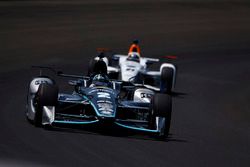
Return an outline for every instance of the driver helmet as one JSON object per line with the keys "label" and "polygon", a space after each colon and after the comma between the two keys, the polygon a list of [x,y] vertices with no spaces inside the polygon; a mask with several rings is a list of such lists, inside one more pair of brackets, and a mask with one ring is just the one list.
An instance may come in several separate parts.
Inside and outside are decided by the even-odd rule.
{"label": "driver helmet", "polygon": [[140,57],[139,53],[135,52],[132,52],[128,54],[128,56],[127,60],[138,62],[140,62]]}
{"label": "driver helmet", "polygon": [[96,86],[109,86],[109,79],[106,75],[102,74],[97,74],[93,77],[92,81],[92,85],[93,84]]}
{"label": "driver helmet", "polygon": [[105,82],[109,82],[108,79],[108,77],[102,74],[98,74],[93,77],[93,81]]}

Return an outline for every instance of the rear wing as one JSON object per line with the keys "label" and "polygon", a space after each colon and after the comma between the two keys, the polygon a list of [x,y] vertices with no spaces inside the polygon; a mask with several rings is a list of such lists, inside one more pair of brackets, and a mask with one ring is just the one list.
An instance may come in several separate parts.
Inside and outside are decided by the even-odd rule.
{"label": "rear wing", "polygon": [[161,60],[154,58],[141,58],[146,60],[146,62],[151,63],[159,62]]}

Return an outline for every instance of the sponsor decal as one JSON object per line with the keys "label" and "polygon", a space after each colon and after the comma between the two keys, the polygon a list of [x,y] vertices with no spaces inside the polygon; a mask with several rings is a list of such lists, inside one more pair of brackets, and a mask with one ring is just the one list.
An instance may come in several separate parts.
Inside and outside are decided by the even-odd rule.
{"label": "sponsor decal", "polygon": [[111,98],[109,93],[103,92],[98,92],[97,94],[98,98],[106,98],[110,99]]}
{"label": "sponsor decal", "polygon": [[106,112],[106,114],[110,114],[114,112],[113,109],[113,105],[110,103],[98,103],[97,105],[99,109],[99,111],[100,111],[105,114]]}
{"label": "sponsor decal", "polygon": [[48,81],[44,80],[36,80],[35,83],[35,85],[39,85],[45,83],[43,84],[48,84]]}
{"label": "sponsor decal", "polygon": [[141,98],[151,98],[152,96],[152,94],[145,93],[141,93]]}
{"label": "sponsor decal", "polygon": [[105,87],[93,87],[92,90],[89,91],[88,94],[91,94],[95,92],[106,92],[110,94],[114,94],[113,90],[112,89],[108,89]]}
{"label": "sponsor decal", "polygon": [[99,101],[96,102],[99,103],[107,103],[112,104],[112,102],[110,101],[99,100]]}
{"label": "sponsor decal", "polygon": [[98,91],[97,89],[94,89],[90,91],[89,90],[88,94],[91,94]]}

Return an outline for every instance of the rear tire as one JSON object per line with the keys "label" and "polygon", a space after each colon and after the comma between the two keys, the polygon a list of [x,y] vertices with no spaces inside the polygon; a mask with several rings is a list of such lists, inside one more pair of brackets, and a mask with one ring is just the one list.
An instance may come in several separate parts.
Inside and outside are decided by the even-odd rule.
{"label": "rear tire", "polygon": [[162,93],[165,93],[170,94],[172,90],[173,82],[173,77],[174,73],[173,69],[168,67],[164,67],[162,70],[161,75],[161,89]]}
{"label": "rear tire", "polygon": [[56,85],[46,84],[40,84],[34,100],[35,105],[36,109],[34,120],[34,125],[38,127],[42,125],[43,106],[56,106],[57,102],[58,94],[58,88]]}

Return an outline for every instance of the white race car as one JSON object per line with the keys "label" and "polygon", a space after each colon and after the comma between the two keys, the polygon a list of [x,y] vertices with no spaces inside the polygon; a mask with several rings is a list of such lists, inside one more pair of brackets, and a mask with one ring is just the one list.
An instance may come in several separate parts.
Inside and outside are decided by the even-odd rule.
{"label": "white race car", "polygon": [[[171,93],[173,90],[175,85],[176,79],[176,66],[170,63],[164,63],[160,65],[160,67],[159,71],[150,71],[148,68],[149,64],[157,63],[161,60],[153,58],[140,57],[139,53],[135,52],[132,52],[127,55],[122,55],[116,54],[112,56],[112,58],[105,57],[103,53],[101,56],[97,56],[94,60],[97,61],[101,59],[107,64],[108,68],[107,67],[107,72],[110,77],[111,78],[115,79],[119,79],[123,81],[127,81],[132,82],[135,84],[142,84],[147,87],[153,89],[162,93]],[[113,62],[118,62],[116,63]]]}

